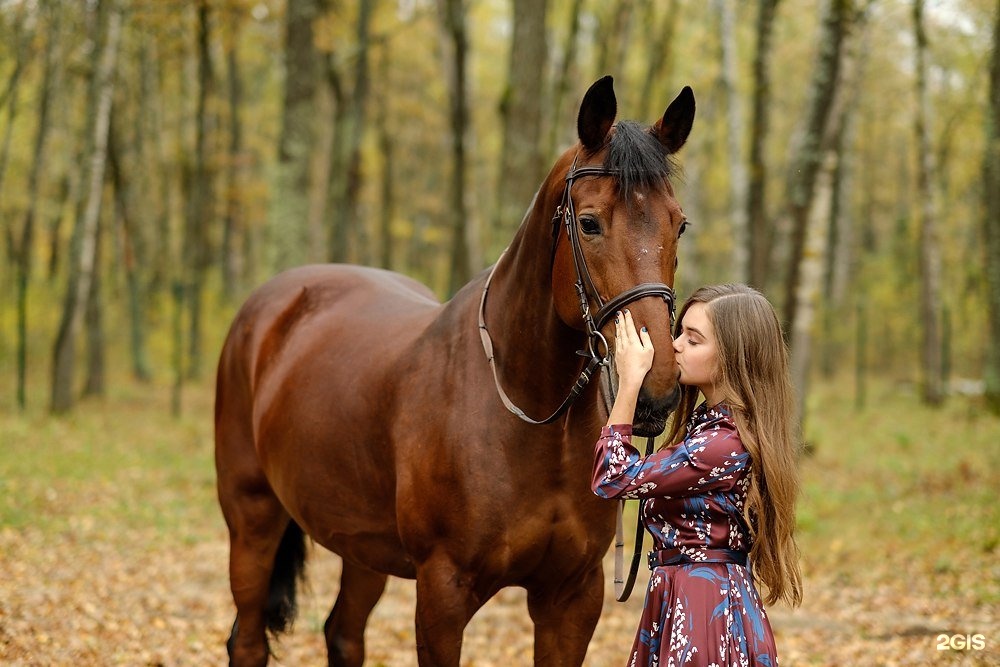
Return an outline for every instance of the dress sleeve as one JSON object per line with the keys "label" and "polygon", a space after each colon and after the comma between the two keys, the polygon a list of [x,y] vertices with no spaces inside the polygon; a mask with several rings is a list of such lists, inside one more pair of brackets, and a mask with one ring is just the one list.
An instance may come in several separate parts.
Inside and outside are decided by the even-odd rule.
{"label": "dress sleeve", "polygon": [[614,425],[604,427],[596,446],[592,490],[598,496],[608,498],[633,499],[659,496],[680,497],[696,495],[712,491],[723,491],[733,487],[749,464],[749,456],[732,425],[720,420],[714,424],[707,424],[704,429],[675,446],[658,451],[645,458],[631,445],[631,425]]}

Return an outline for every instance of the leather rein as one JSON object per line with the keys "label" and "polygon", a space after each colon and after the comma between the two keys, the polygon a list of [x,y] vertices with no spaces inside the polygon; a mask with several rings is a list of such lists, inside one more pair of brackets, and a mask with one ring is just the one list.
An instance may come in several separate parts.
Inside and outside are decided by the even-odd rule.
{"label": "leather rein", "polygon": [[[610,364],[611,352],[609,345],[601,330],[613,314],[629,303],[650,296],[662,297],[669,309],[672,331],[675,309],[675,293],[671,287],[663,283],[642,283],[627,290],[605,303],[592,280],[580,240],[578,220],[571,195],[572,184],[578,179],[589,176],[616,176],[617,171],[598,166],[585,166],[577,168],[575,159],[565,178],[566,184],[561,201],[552,218],[553,234],[553,262],[561,223],[571,245],[576,279],[575,286],[587,336],[586,348],[575,353],[589,359],[563,401],[550,416],[540,420],[531,418],[509,398],[501,385],[491,338],[485,320],[485,309],[489,286],[505,251],[493,266],[483,288],[478,317],[478,324],[483,347],[492,372],[498,394],[507,409],[525,422],[535,425],[549,424],[560,418],[583,391],[598,370]],[[641,556],[643,533],[640,506],[633,557],[627,582],[621,577],[624,543],[622,501],[619,505],[616,524],[615,585],[617,601],[623,602],[628,599],[634,584]],[[653,438],[647,438],[646,457],[652,452]],[[591,298],[597,306],[597,313],[593,314],[590,307]]]}

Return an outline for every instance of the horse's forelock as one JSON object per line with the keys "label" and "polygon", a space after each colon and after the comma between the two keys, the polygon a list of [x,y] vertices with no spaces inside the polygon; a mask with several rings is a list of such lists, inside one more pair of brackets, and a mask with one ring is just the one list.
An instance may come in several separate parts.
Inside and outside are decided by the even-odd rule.
{"label": "horse's forelock", "polygon": [[617,172],[620,196],[628,198],[636,187],[646,187],[654,185],[677,174],[678,167],[661,142],[646,128],[634,121],[625,120],[617,123],[611,136],[607,153],[604,162],[604,168]]}

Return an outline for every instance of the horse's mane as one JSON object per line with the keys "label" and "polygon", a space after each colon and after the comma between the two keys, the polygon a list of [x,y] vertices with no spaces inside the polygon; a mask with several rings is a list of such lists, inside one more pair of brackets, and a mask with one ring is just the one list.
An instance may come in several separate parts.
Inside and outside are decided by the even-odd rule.
{"label": "horse's mane", "polygon": [[617,172],[620,195],[629,198],[634,188],[651,186],[658,184],[663,180],[675,177],[679,171],[677,163],[667,154],[664,146],[651,131],[635,121],[625,120],[617,122],[611,136],[608,151],[604,161],[604,168]]}

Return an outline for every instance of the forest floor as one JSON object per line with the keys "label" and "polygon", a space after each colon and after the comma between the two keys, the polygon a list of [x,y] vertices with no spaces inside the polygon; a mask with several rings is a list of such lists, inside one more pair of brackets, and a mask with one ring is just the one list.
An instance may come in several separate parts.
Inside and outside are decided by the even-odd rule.
{"label": "forest floor", "polygon": [[[0,665],[224,665],[225,641],[234,615],[227,580],[227,535],[215,502],[210,389],[190,389],[184,418],[169,418],[165,391],[131,389],[105,400],[84,403],[72,416],[54,419],[40,413],[0,413]],[[807,440],[812,453],[804,462],[804,490],[799,509],[799,537],[805,581],[805,600],[799,609],[778,606],[769,610],[783,667],[802,665],[1000,665],[1000,420],[985,415],[975,399],[952,398],[942,410],[927,411],[906,388],[877,386],[870,406],[858,412],[829,385],[822,385],[811,398]],[[463,665],[516,667],[531,664],[532,632],[522,589],[505,589],[478,613],[465,634]],[[319,547],[312,549],[295,629],[274,646],[278,665],[325,664],[322,624],[337,591],[338,558]],[[414,583],[392,579],[367,628],[368,665],[416,666],[413,625]],[[597,667],[622,665],[642,606],[642,583],[626,605],[612,601],[610,574],[604,612],[585,661]],[[961,648],[960,637],[982,635],[984,648]]]}

